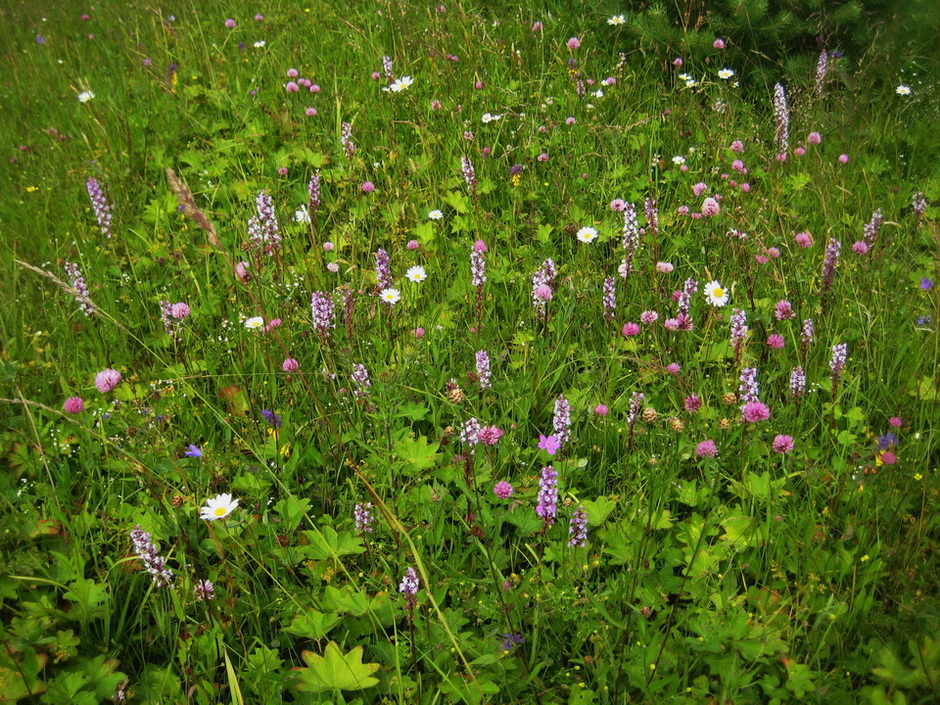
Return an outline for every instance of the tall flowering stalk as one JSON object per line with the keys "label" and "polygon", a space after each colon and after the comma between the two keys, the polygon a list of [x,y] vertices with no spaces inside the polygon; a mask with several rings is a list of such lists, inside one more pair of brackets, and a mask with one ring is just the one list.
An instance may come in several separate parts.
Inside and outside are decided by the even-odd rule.
{"label": "tall flowering stalk", "polygon": [[912,207],[914,212],[918,219],[922,218],[926,211],[928,204],[923,192],[916,192],[912,198]]}
{"label": "tall flowering stalk", "polygon": [[472,248],[470,256],[470,262],[471,280],[473,285],[476,289],[475,308],[478,326],[481,324],[484,298],[483,289],[484,285],[487,280],[486,273],[486,266],[484,254],[487,250],[485,243],[481,240],[477,240]]}
{"label": "tall flowering stalk", "polygon": [[490,360],[487,352],[483,350],[476,352],[476,368],[477,380],[481,390],[489,389],[492,385],[491,380]]}
{"label": "tall flowering stalk", "polygon": [[341,128],[341,143],[347,158],[351,158],[356,150],[355,144],[352,141],[352,125],[348,122],[343,122]]}
{"label": "tall flowering stalk", "polygon": [[379,249],[375,254],[375,268],[377,279],[378,288],[379,290],[392,288],[393,280],[391,273],[389,254],[383,249]]}
{"label": "tall flowering stalk", "polygon": [[828,302],[828,297],[835,278],[836,270],[838,266],[841,249],[841,243],[835,238],[830,238],[825,253],[822,274],[821,291],[822,301],[821,305],[824,310]]}
{"label": "tall flowering stalk", "polygon": [[372,502],[356,503],[354,509],[355,531],[358,534],[373,533],[373,527],[374,516],[372,513]]}
{"label": "tall flowering stalk", "polygon": [[353,365],[353,371],[350,378],[360,388],[355,392],[359,396],[364,396],[368,394],[368,388],[371,387],[371,383],[368,372],[364,365],[358,363]]}
{"label": "tall flowering stalk", "polygon": [[651,235],[654,249],[654,257],[658,262],[658,242],[659,224],[657,204],[656,200],[652,199],[650,196],[645,199],[644,207],[647,224],[646,227],[647,233]]}
{"label": "tall flowering stalk", "polygon": [[416,605],[416,596],[420,588],[419,578],[414,568],[408,567],[403,577],[399,586],[399,591],[405,597],[410,619]]}
{"label": "tall flowering stalk", "polygon": [[876,237],[884,220],[883,212],[879,209],[874,212],[871,220],[864,226],[863,233],[863,241],[869,250],[874,246]]}
{"label": "tall flowering stalk", "polygon": [[167,334],[177,345],[182,342],[177,329],[178,324],[173,314],[172,305],[169,300],[161,300],[160,304],[161,308],[161,319],[164,329]]}
{"label": "tall flowering stalk", "polygon": [[393,70],[393,62],[389,56],[383,56],[382,59],[383,65],[383,69],[386,79],[390,82],[395,81],[395,76]]}
{"label": "tall flowering stalk", "polygon": [[627,278],[632,270],[632,264],[637,250],[640,244],[640,236],[635,207],[633,203],[625,203],[623,210],[622,246],[624,250],[624,255],[619,270],[621,277]]}
{"label": "tall flowering stalk", "polygon": [[65,272],[69,278],[73,297],[79,305],[80,310],[88,317],[96,310],[90,298],[88,289],[83,276],[80,271],[76,263],[66,262],[64,265]]}
{"label": "tall flowering stalk", "polygon": [[683,289],[678,298],[678,311],[676,319],[678,325],[678,329],[687,331],[692,330],[694,326],[690,313],[690,308],[692,297],[698,289],[698,282],[690,277],[684,284]]}
{"label": "tall flowering stalk", "polygon": [[745,422],[752,424],[769,419],[770,411],[768,407],[759,400],[759,388],[757,382],[757,368],[744,368],[740,376],[739,393],[740,397],[742,417]]}
{"label": "tall flowering stalk", "polygon": [[627,447],[629,448],[632,444],[632,440],[634,431],[645,396],[642,392],[633,392],[631,399],[627,420],[628,426],[628,434]]}
{"label": "tall flowering stalk", "polygon": [[548,317],[547,302],[551,299],[553,294],[552,289],[557,274],[557,270],[554,262],[551,258],[547,258],[542,264],[532,277],[532,296],[537,318],[539,321],[546,322]]}
{"label": "tall flowering stalk", "polygon": [[550,526],[555,523],[557,512],[557,499],[558,495],[557,484],[557,471],[550,465],[542,468],[541,477],[537,499],[536,513],[543,521],[542,534]]}
{"label": "tall flowering stalk", "polygon": [[730,341],[735,353],[735,364],[739,361],[744,344],[747,338],[748,328],[746,324],[746,311],[734,308],[732,312],[730,323],[731,328]]}
{"label": "tall flowering stalk", "polygon": [[254,248],[263,248],[267,254],[271,255],[279,248],[281,239],[279,233],[279,227],[271,197],[266,194],[265,190],[261,190],[256,199],[256,215],[248,220],[248,228],[250,245]]}
{"label": "tall flowering stalk", "polygon": [[475,170],[472,163],[468,157],[464,156],[461,163],[462,167],[462,174],[465,181],[474,198],[476,197],[477,180],[476,177]]}
{"label": "tall flowering stalk", "polygon": [[616,280],[613,278],[605,278],[603,289],[603,302],[604,315],[607,320],[613,320],[616,308]]}
{"label": "tall flowering stalk", "polygon": [[569,527],[569,536],[568,547],[584,547],[586,544],[588,528],[588,515],[582,506],[579,506],[572,516]]}
{"label": "tall flowering stalk", "polygon": [[166,567],[166,557],[160,556],[152,540],[151,535],[143,530],[138,523],[130,533],[130,537],[133,543],[135,552],[152,578],[156,587],[167,587],[173,584],[174,578],[174,572]]}
{"label": "tall flowering stalk", "polygon": [[796,366],[791,372],[789,384],[789,395],[795,399],[798,399],[805,395],[806,389],[806,377],[802,366]]}
{"label": "tall flowering stalk", "polygon": [[308,207],[310,215],[313,216],[319,209],[321,205],[321,190],[320,181],[321,177],[319,169],[311,178],[308,184],[309,203]]}
{"label": "tall flowering stalk", "polygon": [[335,310],[332,296],[323,292],[316,291],[311,294],[311,309],[313,326],[322,340],[326,341],[329,338],[331,329],[335,327]]}
{"label": "tall flowering stalk", "polygon": [[835,400],[838,388],[845,365],[847,361],[847,344],[840,343],[833,346],[830,363],[832,388],[832,399]]}
{"label": "tall flowering stalk", "polygon": [[806,363],[806,359],[809,348],[812,344],[815,338],[815,331],[812,319],[809,318],[804,320],[801,332],[801,358],[804,364]]}
{"label": "tall flowering stalk", "polygon": [[815,79],[815,91],[817,95],[822,94],[825,79],[828,67],[828,55],[824,48],[821,52],[817,63]]}
{"label": "tall flowering stalk", "polygon": [[480,440],[479,436],[482,429],[481,425],[477,418],[471,417],[461,426],[460,435],[460,441],[469,447],[472,453],[475,452],[475,448]]}
{"label": "tall flowering stalk", "polygon": [[570,404],[564,395],[559,395],[554,404],[553,421],[553,427],[557,440],[562,444],[568,441],[571,436],[571,408]]}
{"label": "tall flowering stalk", "polygon": [[342,301],[341,305],[342,309],[343,322],[347,330],[347,336],[352,339],[354,332],[354,325],[353,316],[355,305],[355,297],[348,285],[340,288]]}
{"label": "tall flowering stalk", "polygon": [[774,89],[774,103],[775,127],[775,143],[778,154],[785,156],[788,150],[789,128],[789,124],[790,116],[786,98],[785,89],[781,83],[776,83]]}
{"label": "tall flowering stalk", "polygon": [[88,178],[86,185],[87,191],[91,201],[100,230],[108,238],[112,237],[110,232],[112,217],[111,210],[98,181],[94,178]]}
{"label": "tall flowering stalk", "polygon": [[759,396],[759,387],[757,381],[757,368],[743,368],[739,378],[739,399],[744,404],[758,400]]}

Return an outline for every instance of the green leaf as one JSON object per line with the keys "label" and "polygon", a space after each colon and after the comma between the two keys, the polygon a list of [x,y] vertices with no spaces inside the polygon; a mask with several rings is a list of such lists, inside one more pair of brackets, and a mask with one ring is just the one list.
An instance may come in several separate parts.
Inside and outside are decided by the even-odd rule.
{"label": "green leaf", "polygon": [[303,638],[314,639],[321,639],[335,626],[341,621],[341,617],[335,613],[324,613],[313,609],[309,609],[295,616],[290,625],[283,630],[286,632]]}
{"label": "green leaf", "polygon": [[362,540],[345,531],[338,533],[331,527],[325,525],[320,532],[310,531],[303,532],[305,537],[309,540],[309,544],[304,548],[308,557],[314,560],[338,559],[345,555],[354,555],[362,553],[366,550],[362,545]]}
{"label": "green leaf", "polygon": [[323,656],[307,651],[303,651],[302,658],[308,667],[295,669],[298,681],[294,687],[299,691],[317,693],[344,690],[350,691],[361,690],[377,685],[379,681],[371,675],[380,668],[379,663],[362,663],[363,649],[360,645],[344,655],[337,643],[331,641],[327,646]]}
{"label": "green leaf", "polygon": [[616,504],[616,500],[612,500],[605,496],[600,496],[593,501],[588,500],[581,502],[587,514],[590,525],[596,527],[604,523],[610,514]]}
{"label": "green leaf", "polygon": [[453,207],[457,212],[462,214],[468,212],[467,201],[465,195],[456,191],[449,191],[444,196],[444,201]]}
{"label": "green leaf", "polygon": [[437,451],[439,447],[438,443],[429,444],[426,437],[422,436],[418,438],[405,438],[398,441],[395,446],[395,455],[405,462],[406,466],[416,471],[422,471],[435,466],[438,455]]}

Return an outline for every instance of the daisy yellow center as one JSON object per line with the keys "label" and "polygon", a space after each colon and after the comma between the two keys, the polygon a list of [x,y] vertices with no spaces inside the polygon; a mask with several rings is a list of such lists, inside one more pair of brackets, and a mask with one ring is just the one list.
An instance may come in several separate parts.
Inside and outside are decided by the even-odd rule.
{"label": "daisy yellow center", "polygon": [[724,296],[724,291],[721,287],[718,287],[714,288],[712,293],[715,298],[720,298]]}
{"label": "daisy yellow center", "polygon": [[227,513],[227,509],[224,507],[217,507],[214,511],[215,516],[219,516],[219,517],[223,516]]}

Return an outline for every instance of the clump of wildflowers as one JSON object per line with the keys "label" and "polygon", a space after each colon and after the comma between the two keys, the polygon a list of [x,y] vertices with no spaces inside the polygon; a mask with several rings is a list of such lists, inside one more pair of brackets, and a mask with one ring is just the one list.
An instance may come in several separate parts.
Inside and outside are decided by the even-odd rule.
{"label": "clump of wildflowers", "polygon": [[335,327],[335,310],[332,297],[328,294],[318,291],[314,291],[311,296],[311,307],[312,319],[314,328],[324,341],[329,338],[331,329]]}
{"label": "clump of wildflowers", "polygon": [[91,201],[100,230],[107,238],[111,237],[110,227],[111,228],[112,215],[110,207],[99,183],[95,178],[89,178],[86,184],[87,191]]}
{"label": "clump of wildflowers", "polygon": [[778,160],[781,156],[785,158],[788,149],[789,129],[789,124],[790,116],[783,84],[777,83],[774,88],[775,141],[776,148],[778,153]]}
{"label": "clump of wildflowers", "polygon": [[582,506],[579,506],[572,516],[569,527],[569,536],[568,547],[584,547],[586,544],[588,528],[588,515]]}
{"label": "clump of wildflowers", "polygon": [[830,238],[825,253],[822,274],[821,292],[823,309],[825,309],[829,293],[834,281],[836,270],[838,266],[841,247],[841,243],[835,238]]}
{"label": "clump of wildflowers", "polygon": [[64,268],[69,278],[73,296],[78,303],[80,309],[86,316],[90,316],[96,310],[90,298],[87,286],[77,264],[69,262],[65,262]]}
{"label": "clump of wildflowers", "polygon": [[564,395],[560,395],[554,405],[553,428],[560,443],[566,443],[570,438],[571,434],[570,430],[571,424],[571,407]]}
{"label": "clump of wildflowers", "polygon": [[478,383],[481,389],[487,389],[491,388],[491,374],[489,357],[487,352],[481,350],[476,353],[476,370]]}
{"label": "clump of wildflowers", "polygon": [[341,143],[347,158],[351,158],[355,152],[356,148],[354,143],[352,141],[352,125],[348,122],[343,122],[341,126]]}
{"label": "clump of wildflowers", "polygon": [[557,498],[558,494],[557,485],[557,473],[552,465],[542,468],[542,471],[537,500],[536,513],[543,521],[543,530],[549,526],[555,523],[557,511]]}
{"label": "clump of wildflowers", "polygon": [[374,529],[372,525],[375,517],[372,513],[372,502],[357,503],[354,508],[355,531],[357,534],[372,533]]}
{"label": "clump of wildflowers", "polygon": [[152,541],[151,535],[143,530],[138,523],[130,533],[136,554],[140,559],[148,573],[151,574],[154,584],[158,587],[168,587],[174,582],[174,573],[166,567],[166,558],[160,555]]}
{"label": "clump of wildflowers", "polygon": [[368,372],[364,365],[358,363],[353,365],[353,371],[350,377],[353,382],[359,387],[356,394],[360,396],[364,396],[368,393],[368,389],[371,385]]}
{"label": "clump of wildflowers", "polygon": [[419,578],[414,568],[408,567],[400,583],[399,588],[400,593],[405,597],[407,607],[410,613],[416,606],[416,596],[420,588]]}
{"label": "clump of wildflowers", "polygon": [[256,198],[256,215],[249,219],[248,223],[249,243],[252,248],[263,248],[267,254],[271,255],[279,248],[281,239],[279,233],[279,227],[271,197],[262,189]]}

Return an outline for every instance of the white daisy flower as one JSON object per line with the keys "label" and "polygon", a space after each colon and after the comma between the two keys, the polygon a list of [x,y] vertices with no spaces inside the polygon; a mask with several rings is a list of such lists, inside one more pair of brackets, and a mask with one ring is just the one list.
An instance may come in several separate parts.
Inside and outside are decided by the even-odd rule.
{"label": "white daisy flower", "polygon": [[599,89],[593,93],[593,97],[600,98],[604,96],[604,94],[603,90]]}
{"label": "white daisy flower", "polygon": [[400,290],[393,288],[382,289],[379,296],[382,300],[390,305],[395,305],[401,298]]}
{"label": "white daisy flower", "polygon": [[672,163],[678,166],[686,163],[686,159],[682,156],[674,156],[672,159]]}
{"label": "white daisy flower", "polygon": [[295,222],[307,224],[311,223],[311,219],[309,211],[306,205],[301,205],[299,209],[295,211],[294,216]]}
{"label": "white daisy flower", "polygon": [[598,237],[598,231],[594,228],[585,226],[581,228],[576,234],[577,239],[584,243],[589,243]]}
{"label": "white daisy flower", "polygon": [[494,115],[489,113],[485,113],[482,117],[482,121],[484,124],[501,119],[502,115]]}
{"label": "white daisy flower", "polygon": [[718,74],[719,78],[724,79],[728,79],[734,76],[734,71],[728,68],[724,68],[719,70]]}
{"label": "white daisy flower", "polygon": [[413,266],[407,270],[406,277],[413,282],[423,282],[427,277],[425,268],[420,266]]}
{"label": "white daisy flower", "polygon": [[428,212],[428,217],[433,220],[439,220],[443,218],[443,213],[440,209],[436,209]]}
{"label": "white daisy flower", "polygon": [[413,84],[414,80],[411,76],[402,76],[401,78],[397,79],[388,87],[390,91],[396,93],[404,91]]}
{"label": "white daisy flower", "polygon": [[79,93],[77,97],[78,101],[82,103],[86,103],[95,98],[95,94],[91,91],[84,91]]}
{"label": "white daisy flower", "polygon": [[255,47],[253,48],[262,48],[264,47],[266,42],[264,40],[260,40],[255,42],[254,42],[253,46]]}
{"label": "white daisy flower", "polygon": [[213,498],[208,499],[203,507],[200,508],[200,518],[208,521],[212,521],[225,518],[238,506],[239,500],[233,499],[231,494],[220,494]]}
{"label": "white daisy flower", "polygon": [[246,319],[244,323],[245,328],[250,329],[256,329],[260,328],[264,326],[264,321],[263,317],[257,316]]}
{"label": "white daisy flower", "polygon": [[625,15],[617,15],[609,18],[606,22],[610,25],[620,25],[625,24]]}
{"label": "white daisy flower", "polygon": [[909,86],[903,84],[896,87],[896,92],[898,95],[907,96],[913,92]]}
{"label": "white daisy flower", "polygon": [[727,304],[729,297],[728,291],[717,281],[713,280],[706,285],[705,290],[705,295],[711,305],[717,307],[722,307]]}

